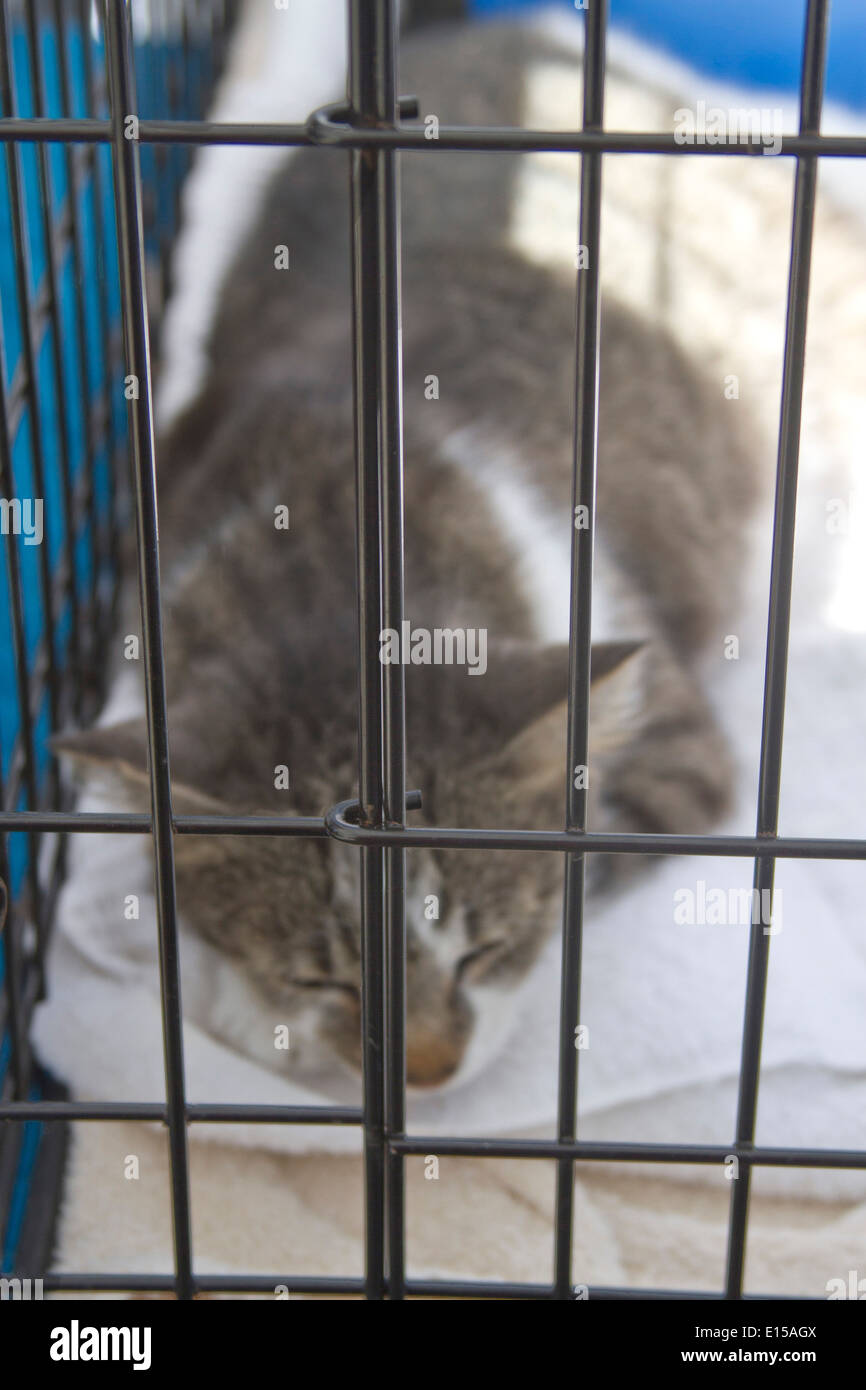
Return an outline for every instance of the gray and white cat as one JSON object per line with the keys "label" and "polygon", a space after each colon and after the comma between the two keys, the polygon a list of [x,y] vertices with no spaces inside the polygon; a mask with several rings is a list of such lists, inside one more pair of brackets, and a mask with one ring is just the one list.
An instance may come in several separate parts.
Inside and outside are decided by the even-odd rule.
{"label": "gray and white cat", "polygon": [[[344,154],[302,149],[278,178],[224,285],[204,387],[157,449],[172,774],[176,811],[313,814],[356,792],[356,633],[348,179]],[[402,157],[406,614],[414,628],[485,631],[486,671],[462,665],[407,665],[408,785],[422,788],[425,808],[412,824],[559,828],[565,805],[565,714],[574,376],[574,272],[522,253],[513,233],[526,156],[426,151]],[[701,650],[736,604],[744,529],[758,493],[755,429],[747,408],[733,411],[711,375],[668,331],[607,289],[602,310],[598,501],[590,755],[590,828],[684,832],[709,829],[727,805],[731,779],[727,750],[696,676]],[[293,1028],[293,1050],[276,1054],[248,1029],[240,1044],[274,1064],[319,1067],[325,1057],[360,1068],[358,852],[328,841],[184,836],[175,840],[179,906],[186,929],[236,967],[251,997]],[[562,865],[559,855],[424,851],[408,855],[408,1081],[427,1088],[473,1074],[502,1043],[512,996],[560,918]],[[524,124],[527,75],[547,63],[580,76],[574,56],[516,26],[453,27],[406,36],[399,85],[447,124]],[[128,800],[146,806],[144,722],[138,719],[64,738],[61,747],[100,776],[116,774]],[[592,861],[594,890],[636,862]],[[279,764],[289,767],[289,790],[274,786]],[[289,270],[274,266],[281,245],[289,248]],[[289,508],[289,529],[274,524],[278,508]]]}

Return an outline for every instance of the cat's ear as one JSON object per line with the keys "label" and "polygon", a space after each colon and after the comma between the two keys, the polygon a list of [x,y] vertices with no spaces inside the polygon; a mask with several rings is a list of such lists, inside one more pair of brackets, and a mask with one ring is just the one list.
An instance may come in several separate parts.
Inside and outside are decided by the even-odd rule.
{"label": "cat's ear", "polygon": [[[147,750],[146,722],[143,716],[112,725],[98,726],[85,730],[55,735],[49,741],[49,746],[57,756],[69,762],[85,777],[94,773],[109,777],[117,782],[121,790],[138,802],[145,800],[149,789],[149,766]],[[172,792],[175,809],[191,813],[216,813],[225,809],[221,801],[197,789],[193,783],[185,781],[186,761],[173,738],[171,749]]]}
{"label": "cat's ear", "polygon": [[54,754],[85,772],[98,769],[112,772],[125,781],[147,783],[147,762],[145,720],[132,719],[115,725],[99,726],[79,731],[55,734],[48,742]]}
{"label": "cat's ear", "polygon": [[[422,668],[416,677],[407,680],[407,705],[411,714],[413,693],[436,690],[436,708],[428,711],[439,760],[428,808],[439,820],[467,824],[554,823],[561,814],[566,780],[568,645],[539,646],[527,643],[491,644],[486,675],[474,677],[453,668]],[[645,704],[645,646],[639,642],[594,643],[591,654],[590,725],[590,765],[598,765],[619,754],[639,729]],[[410,755],[426,731],[410,728]]]}
{"label": "cat's ear", "polygon": [[602,755],[618,751],[638,732],[646,705],[646,691],[648,650],[645,641],[607,642],[593,644],[591,651],[590,716],[590,752]]}
{"label": "cat's ear", "polygon": [[568,649],[566,644],[544,645],[522,640],[509,640],[478,644],[474,665],[428,664],[406,667],[407,730],[411,748],[431,741],[440,747],[445,759],[463,761],[501,750],[514,735],[563,699],[567,691]]}
{"label": "cat's ear", "polygon": [[[593,645],[591,650],[589,747],[591,759],[615,754],[629,742],[638,731],[644,706],[645,674],[645,644],[641,642],[605,642]],[[506,743],[498,760],[499,770],[509,767],[523,780],[525,788],[533,787],[540,793],[550,785],[560,790],[564,779],[567,730],[567,700],[561,699],[561,687],[556,690],[556,700],[527,721]]]}
{"label": "cat's ear", "polygon": [[[433,735],[439,737],[446,752],[452,745],[457,756],[498,752],[567,699],[569,655],[568,644],[542,644],[516,640],[490,643],[476,672],[454,665],[406,667],[407,709],[410,737],[416,724],[418,737]],[[591,650],[591,712],[592,736],[602,750],[618,745],[639,716],[643,701],[645,644],[639,641],[594,643]]]}

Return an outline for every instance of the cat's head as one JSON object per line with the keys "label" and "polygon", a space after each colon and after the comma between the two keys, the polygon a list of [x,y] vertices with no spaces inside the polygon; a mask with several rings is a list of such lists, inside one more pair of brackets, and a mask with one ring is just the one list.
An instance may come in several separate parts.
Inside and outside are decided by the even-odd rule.
{"label": "cat's head", "polygon": [[[270,1061],[320,1071],[329,1054],[358,1072],[361,1060],[361,853],[357,848],[328,839],[180,834],[174,837],[178,901],[184,924],[233,961],[264,1002],[260,1023],[253,1017],[244,1026],[263,1035],[240,1040],[253,1056],[267,1055],[266,1033],[276,1016],[288,1025],[291,1042],[287,1054],[270,1052]],[[406,853],[407,1079],[411,1087],[434,1087],[475,1074],[497,1051],[514,1019],[514,996],[561,917],[563,858],[555,852],[420,849]],[[567,648],[513,643],[490,649],[486,674],[472,677],[465,667],[407,667],[408,784],[422,790],[423,812],[409,814],[410,825],[561,829],[565,812]],[[319,814],[354,787],[354,757],[336,735],[315,739],[295,728],[288,790],[275,787],[261,737],[246,717],[233,729],[229,713],[204,696],[168,707],[174,810],[179,814]],[[623,757],[639,726],[644,650],[634,644],[603,644],[593,648],[590,736],[590,825],[603,801],[606,773]],[[147,806],[147,761],[142,719],[59,738],[55,746],[90,771],[124,786],[126,804]]]}

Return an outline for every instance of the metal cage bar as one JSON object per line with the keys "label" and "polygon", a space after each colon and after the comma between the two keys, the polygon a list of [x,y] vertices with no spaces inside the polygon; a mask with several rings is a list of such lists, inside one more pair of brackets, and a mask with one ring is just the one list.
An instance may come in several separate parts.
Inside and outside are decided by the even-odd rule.
{"label": "metal cage bar", "polygon": [[[48,581],[53,600],[47,610],[46,641],[48,656],[48,693],[55,727],[61,717],[61,702],[63,691],[80,692],[82,663],[78,585],[72,556],[75,523],[72,470],[68,436],[69,386],[62,352],[58,273],[58,231],[72,215],[71,184],[67,214],[56,221],[52,216],[51,182],[46,145],[37,146],[37,166],[40,197],[40,216],[45,253],[44,290],[50,341],[54,388],[59,428],[61,489],[65,531],[70,563],[64,566],[62,600],[70,615],[69,651],[62,675],[54,640],[54,628],[60,617],[49,572]],[[28,64],[34,116],[40,118],[46,111],[45,80],[39,29],[39,15],[35,4],[26,8]],[[53,800],[60,800],[59,768],[54,760],[49,772]],[[47,547],[43,547],[45,564],[50,564]]]}
{"label": "metal cage bar", "polygon": [[[90,529],[92,549],[91,581],[88,602],[93,621],[98,622],[99,581],[103,562],[97,500],[95,469],[99,430],[93,410],[84,411],[84,468],[87,521]],[[95,149],[88,157],[86,170],[74,154],[75,148],[67,145],[64,150],[72,260],[76,282],[81,287],[85,281],[85,260],[79,204],[86,179],[95,174],[100,154]],[[57,38],[60,93],[63,112],[69,118],[72,114],[72,88],[70,79],[69,14],[61,0],[52,0],[51,14]],[[88,403],[94,395],[89,379],[87,337],[83,292],[74,294],[75,331],[83,397]],[[75,582],[74,546],[77,535],[77,519],[72,507],[69,534],[71,538],[70,561],[71,584]],[[89,49],[87,31],[80,9],[77,18],[83,51]],[[82,710],[82,691],[74,691],[76,715],[80,717]],[[80,628],[76,628],[74,639],[81,659],[83,641]],[[71,589],[69,596],[74,614],[81,605]]]}
{"label": "metal cage bar", "polygon": [[[798,466],[812,244],[817,186],[817,162],[812,156],[798,158],[794,195],[775,500],[756,834],[767,837],[776,834],[778,824],[787,666],[793,575]],[[770,939],[764,923],[751,926],[736,1129],[737,1145],[748,1146],[753,1142],[756,1125],[761,1052]],[[802,60],[800,99],[800,132],[815,133],[819,130],[825,76],[828,14],[827,0],[808,0]],[[742,1289],[752,1167],[747,1158],[732,1188],[727,1263],[727,1297],[738,1298]],[[753,885],[763,903],[765,892],[772,904],[775,858],[767,856],[755,860]]]}
{"label": "metal cage bar", "polygon": [[[587,151],[581,159],[578,245],[589,247],[589,266],[577,272],[573,511],[571,570],[565,824],[568,830],[587,831],[587,778],[577,773],[588,766],[592,579],[598,443],[598,390],[599,380],[601,196],[602,155]],[[563,905],[559,1047],[559,1082],[557,1132],[560,1143],[577,1139],[578,1036],[586,856],[580,850],[566,854]],[[607,0],[598,0],[586,14],[583,84],[583,130],[599,130],[603,123],[604,79]],[[571,1298],[574,1213],[574,1168],[570,1156],[557,1162],[554,1250],[554,1277],[557,1299]],[[578,526],[579,509],[584,509],[590,526]]]}
{"label": "metal cage bar", "polygon": [[[305,124],[211,122],[203,120],[141,120],[138,139],[140,144],[243,145],[274,145],[290,147],[317,145],[348,149],[503,151],[527,152],[668,154],[683,157],[761,157],[765,148],[757,138],[732,144],[679,144],[673,134],[602,130],[556,131],[515,127],[453,127],[441,124],[436,142],[425,138],[423,128],[404,124],[372,129],[334,118],[334,108],[326,107],[313,112]],[[109,123],[95,119],[47,120],[1,118],[0,141],[30,142],[57,141],[109,143],[112,137]],[[866,156],[866,135],[790,134],[779,136],[779,155],[848,158]],[[345,115],[346,107],[341,103],[337,109]]]}
{"label": "metal cage bar", "polygon": [[[37,364],[39,345],[36,307],[39,301],[30,284],[26,218],[20,150],[7,148],[6,169],[11,222],[18,320],[21,328],[22,399],[29,428],[34,496],[45,498],[45,456],[42,436],[41,395],[38,387]],[[9,545],[7,562],[13,618],[13,639],[16,674],[23,782],[29,806],[40,804],[34,727],[39,713],[32,709],[26,631],[20,568]],[[55,602],[47,545],[40,546],[38,573],[41,620],[50,675],[50,703],[53,716],[57,715]],[[5,112],[16,111],[15,85],[7,0],[0,3],[0,101]],[[45,947],[45,924],[37,865],[41,842],[38,831],[34,830],[29,842],[28,875],[32,914],[40,946]],[[10,498],[16,495],[12,453],[14,441],[6,428],[2,444],[2,482],[4,494]],[[10,932],[14,937],[16,913],[10,906]],[[49,301],[45,311],[48,320],[56,306]],[[50,258],[50,242],[46,243],[46,259]]]}
{"label": "metal cage bar", "polygon": [[159,570],[158,528],[150,371],[150,356],[145,279],[140,177],[137,143],[126,135],[126,118],[136,111],[129,10],[123,0],[105,0],[104,17],[111,114],[114,133],[113,162],[125,353],[127,372],[137,379],[137,395],[129,401],[129,421],[134,478],[148,742],[166,1081],[174,1245],[177,1297],[185,1300],[193,1297],[189,1178],[181,1002],[165,678]]}
{"label": "metal cage bar", "polygon": [[[100,390],[99,426],[108,461],[107,476],[108,489],[107,504],[108,523],[104,549],[100,548],[96,531],[94,529],[94,583],[97,582],[97,565],[101,571],[105,564],[113,576],[120,573],[120,523],[119,506],[120,500],[119,477],[122,473],[119,462],[123,441],[117,428],[113,399],[113,386],[121,356],[120,347],[112,330],[106,276],[98,276],[97,300],[102,379]],[[93,50],[89,35],[90,0],[77,0],[77,16],[82,39],[84,83],[87,109],[95,113],[101,105],[93,58]],[[100,152],[96,152],[91,167],[92,189],[95,208],[100,211],[105,205]],[[97,216],[97,259],[105,263],[105,248],[101,216]],[[116,610],[116,590],[115,599],[107,615],[109,624]],[[95,521],[91,511],[91,525]]]}
{"label": "metal cage bar", "polygon": [[[757,1298],[742,1292],[751,1171],[759,1166],[866,1170],[866,1151],[764,1146],[754,1143],[769,941],[759,925],[752,929],[747,972],[736,1138],[730,1146],[582,1141],[577,1134],[578,1067],[573,1035],[578,1022],[585,855],[618,852],[752,858],[755,887],[772,890],[776,858],[866,859],[866,840],[777,835],[800,422],[818,157],[866,156],[866,137],[820,135],[828,0],[809,0],[804,34],[799,131],[783,138],[780,153],[797,158],[785,338],[756,834],[748,836],[588,833],[584,792],[572,772],[587,762],[591,584],[598,418],[599,260],[602,154],[763,155],[763,144],[678,145],[672,135],[603,130],[605,3],[586,11],[583,116],[580,131],[441,127],[435,143],[410,124],[413,101],[396,96],[397,7],[393,0],[349,0],[348,101],[313,112],[304,125],[220,124],[199,120],[143,120],[129,140],[123,122],[137,110],[128,0],[103,0],[110,117],[106,121],[88,33],[88,0],[75,4],[84,42],[88,117],[73,116],[67,78],[62,90],[63,117],[46,117],[40,95],[34,117],[14,115],[5,5],[0,10],[1,141],[5,143],[10,192],[18,198],[18,288],[24,343],[23,367],[0,399],[0,484],[11,484],[11,428],[28,412],[39,430],[35,356],[47,324],[57,331],[56,282],[32,294],[27,284],[17,142],[36,142],[44,194],[47,141],[85,144],[93,183],[99,187],[101,144],[112,150],[126,370],[138,379],[138,398],[129,402],[151,775],[150,814],[93,814],[38,809],[33,738],[34,713],[55,675],[53,640],[48,633],[35,666],[27,666],[20,577],[11,546],[7,557],[22,727],[15,763],[5,772],[0,831],[35,837],[51,832],[146,834],[154,839],[167,1099],[137,1104],[27,1099],[26,1023],[35,993],[17,958],[23,922],[10,911],[5,1008],[0,1023],[12,1029],[14,1089],[0,1101],[0,1122],[162,1122],[168,1127],[175,1262],[174,1275],[67,1273],[45,1276],[46,1290],[163,1291],[187,1300],[197,1292],[269,1293],[277,1282],[316,1296],[503,1298],[561,1300],[573,1297],[574,1162],[722,1165],[734,1155],[743,1167],[731,1196],[725,1285],[717,1292],[590,1288],[592,1298]],[[352,298],[359,662],[359,800],[336,804],[323,817],[173,816],[168,753],[139,145],[155,144],[166,168],[176,146],[214,143],[325,146],[348,151],[352,220]],[[420,803],[405,787],[405,698],[402,667],[381,667],[377,644],[382,627],[398,627],[403,614],[403,511],[400,328],[399,150],[570,151],[582,154],[579,237],[591,254],[577,281],[573,504],[588,507],[590,529],[575,528],[572,545],[567,788],[564,830],[539,831],[407,826],[405,813]],[[185,1093],[172,835],[219,834],[338,839],[357,847],[362,861],[362,1107],[188,1104]],[[564,855],[558,1119],[552,1140],[434,1137],[405,1133],[405,851],[417,847],[557,852]],[[366,1225],[364,1278],[193,1274],[187,1126],[202,1122],[356,1125],[364,1135]],[[544,1160],[557,1165],[553,1276],[550,1285],[406,1278],[403,1173],[406,1156],[429,1153]],[[102,411],[87,427],[88,469],[99,436],[113,461],[123,443],[112,402],[114,348],[105,289],[100,285],[99,317],[104,373]],[[70,246],[77,269],[83,264],[76,218],[82,162],[67,149],[68,226],[46,225],[49,260]],[[73,538],[86,513],[95,525],[92,485],[69,499]],[[177,62],[159,58],[160,105],[170,109]],[[106,557],[117,559],[118,494],[112,494]],[[69,579],[42,574],[49,614]],[[212,37],[225,35],[226,5],[208,6]],[[56,860],[41,919],[49,919],[62,865]],[[164,36],[175,8],[156,0]],[[51,0],[59,40],[64,36],[59,0]],[[36,91],[41,91],[38,54],[30,53]],[[181,43],[186,50],[191,26],[185,9]],[[17,809],[21,789],[31,792],[26,812]]]}
{"label": "metal cage bar", "polygon": [[[258,835],[321,838],[329,835],[346,843],[362,846],[400,845],[406,848],[479,849],[518,851],[577,852],[759,858],[766,857],[841,860],[866,860],[866,840],[829,837],[714,835],[707,836],[626,832],[548,831],[434,827],[366,827],[346,814],[360,812],[358,802],[342,802],[329,809],[323,817],[285,817],[202,815],[177,815],[173,823],[178,834]],[[73,830],[82,833],[151,834],[151,819],[146,813],[22,811],[5,810],[0,815],[0,831],[16,832]],[[407,808],[412,808],[412,792],[407,794]]]}
{"label": "metal cage bar", "polygon": [[[403,613],[402,370],[400,352],[399,197],[395,154],[386,150],[370,155],[356,150],[350,157],[352,224],[354,403],[356,427],[361,721],[360,792],[364,816],[370,825],[402,827],[405,823],[405,692],[402,666],[382,667],[378,657],[380,634],[384,627],[399,628]],[[382,1296],[386,1244],[389,1297],[403,1297],[404,1229],[403,1157],[385,1146],[385,1136],[405,1128],[405,850],[399,846],[365,851],[362,924],[365,992],[370,991],[364,1010],[365,1072],[365,1154],[367,1191],[384,1182],[386,1211],[380,1186],[367,1213],[367,1280],[370,1297]],[[351,0],[349,11],[349,98],[356,121],[370,128],[397,120],[395,0]]]}

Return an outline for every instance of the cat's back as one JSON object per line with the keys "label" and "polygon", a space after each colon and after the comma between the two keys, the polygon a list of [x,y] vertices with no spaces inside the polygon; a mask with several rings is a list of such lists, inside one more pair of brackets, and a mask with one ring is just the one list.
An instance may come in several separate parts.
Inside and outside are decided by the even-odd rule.
{"label": "cat's back", "polygon": [[[463,546],[475,552],[475,583],[488,590],[509,564],[544,636],[565,635],[575,372],[574,329],[576,222],[563,229],[530,174],[540,156],[436,150],[433,138],[428,147],[401,155],[403,339],[408,540],[424,532],[410,504],[430,489],[414,476],[429,469],[447,519],[464,526],[466,488],[486,522]],[[738,528],[753,496],[746,426],[658,317],[640,314],[608,293],[604,301],[601,344],[599,510],[600,563],[615,581],[617,607],[629,587],[685,645],[704,636],[736,567]],[[291,397],[301,412],[323,412],[351,436],[350,194],[346,153],[309,147],[295,152],[270,189],[259,217],[226,282],[211,344],[210,409],[194,415],[193,441],[207,444],[227,416],[245,411],[255,442],[256,416]],[[579,125],[580,63],[578,56],[522,24],[446,26],[403,39],[399,88],[418,95],[424,125],[527,125],[541,78],[559,73],[559,125]],[[347,509],[348,455],[323,444],[290,481],[309,492],[314,480],[330,479]],[[435,575],[436,534],[428,539],[426,587],[454,587],[462,572]],[[569,251],[570,265],[544,256],[544,239],[555,235]],[[550,155],[550,169],[572,177],[576,197],[577,160]],[[226,486],[249,490],[249,471],[226,469]],[[635,235],[658,236],[648,211],[646,227],[635,219]],[[178,455],[209,450],[172,449],[167,472],[179,470]],[[243,404],[253,394],[259,403],[253,413]],[[536,244],[526,240],[534,216]],[[408,581],[415,582],[410,544]]]}

